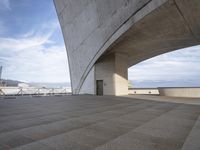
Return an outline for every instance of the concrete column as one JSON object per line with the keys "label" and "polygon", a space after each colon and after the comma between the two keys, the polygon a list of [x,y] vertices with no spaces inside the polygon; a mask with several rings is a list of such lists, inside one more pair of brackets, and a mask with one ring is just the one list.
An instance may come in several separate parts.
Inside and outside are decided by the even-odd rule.
{"label": "concrete column", "polygon": [[95,64],[95,77],[96,81],[99,80],[103,80],[103,94],[106,95],[128,95],[128,63],[127,65],[128,60],[128,56],[124,54],[118,53],[114,53],[112,54],[111,54],[104,56]]}

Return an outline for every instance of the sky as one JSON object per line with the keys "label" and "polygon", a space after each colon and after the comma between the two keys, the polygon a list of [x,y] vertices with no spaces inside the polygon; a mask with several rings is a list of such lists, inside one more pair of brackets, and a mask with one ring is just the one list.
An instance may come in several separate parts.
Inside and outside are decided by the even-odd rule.
{"label": "sky", "polygon": [[28,82],[70,82],[68,64],[67,56],[64,43],[63,38],[60,27],[52,0],[0,0],[0,63],[3,67],[3,73],[2,77],[6,79],[11,79],[23,81]]}
{"label": "sky", "polygon": [[186,48],[163,54],[153,58],[149,59],[129,68],[129,80],[133,81],[133,86],[140,87],[200,87],[200,46],[195,46],[187,48]]}
{"label": "sky", "polygon": [[[53,2],[53,0],[0,0],[0,63],[3,67],[3,78],[17,80],[27,82],[49,82],[53,83],[62,82],[70,82],[69,70],[67,56],[62,34],[56,13]],[[181,86],[200,86],[200,51],[200,46],[196,46],[161,55],[151,59],[147,60],[129,68],[129,78],[135,87]]]}

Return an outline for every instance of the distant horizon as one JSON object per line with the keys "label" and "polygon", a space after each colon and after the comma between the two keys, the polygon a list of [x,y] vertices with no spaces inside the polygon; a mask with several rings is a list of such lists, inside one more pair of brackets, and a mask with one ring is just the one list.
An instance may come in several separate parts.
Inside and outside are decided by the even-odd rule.
{"label": "distant horizon", "polygon": [[[173,82],[175,81],[155,81],[157,82],[150,81],[146,81],[140,82],[129,80],[131,83],[132,84],[132,88],[151,88],[168,87],[195,87],[193,88],[198,87],[200,87],[200,86],[197,82],[194,86],[193,82],[195,81],[185,81],[181,83],[185,83],[184,84],[180,84],[181,81]],[[11,79],[3,79],[6,80],[17,81],[23,83],[31,84],[34,85],[34,84],[40,86],[38,85],[42,86],[43,84],[43,86],[52,87],[64,87],[64,86],[72,88],[71,87],[71,82],[28,82],[22,81]]]}

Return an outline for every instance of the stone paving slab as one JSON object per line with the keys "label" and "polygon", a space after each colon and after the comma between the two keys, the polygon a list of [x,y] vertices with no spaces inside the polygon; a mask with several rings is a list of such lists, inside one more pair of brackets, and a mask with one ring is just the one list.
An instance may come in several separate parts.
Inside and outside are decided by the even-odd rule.
{"label": "stone paving slab", "polygon": [[200,143],[199,145],[200,141],[200,117],[198,117],[198,119],[195,124],[189,135],[185,141],[184,146],[183,144],[182,150],[189,150],[187,149],[192,150],[200,150]]}
{"label": "stone paving slab", "polygon": [[136,99],[132,99],[124,97],[102,96],[65,96],[61,97],[44,97],[32,98],[24,97],[13,99],[0,100],[0,150],[10,150],[8,149],[19,150],[104,150],[179,150],[184,149],[199,150],[200,144],[198,141],[200,135],[199,130],[200,105],[193,105],[178,103],[155,101]]}

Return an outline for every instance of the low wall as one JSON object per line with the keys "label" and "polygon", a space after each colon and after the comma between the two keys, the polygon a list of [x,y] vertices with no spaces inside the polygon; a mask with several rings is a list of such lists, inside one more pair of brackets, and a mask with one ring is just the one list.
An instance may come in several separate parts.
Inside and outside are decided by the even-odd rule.
{"label": "low wall", "polygon": [[159,95],[159,92],[157,88],[129,88],[129,94],[132,95]]}
{"label": "low wall", "polygon": [[185,97],[196,98],[200,98],[200,87],[161,87],[157,88],[129,88],[129,94],[132,95],[157,95],[171,97]]}
{"label": "low wall", "polygon": [[159,94],[162,96],[177,97],[187,97],[196,98],[200,98],[200,87],[198,88],[180,88],[182,87],[178,88],[180,87],[176,88],[171,88],[172,87],[168,88],[158,88]]}

